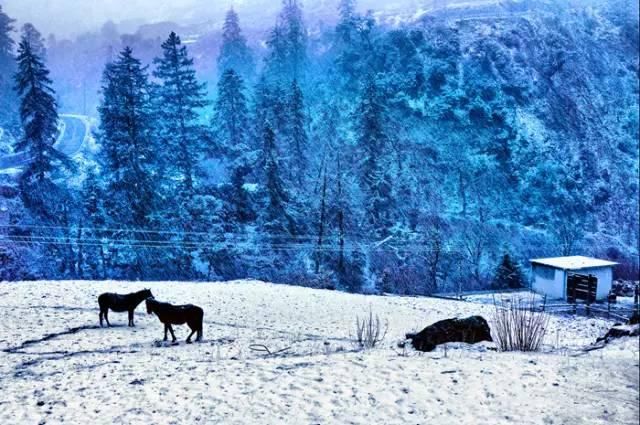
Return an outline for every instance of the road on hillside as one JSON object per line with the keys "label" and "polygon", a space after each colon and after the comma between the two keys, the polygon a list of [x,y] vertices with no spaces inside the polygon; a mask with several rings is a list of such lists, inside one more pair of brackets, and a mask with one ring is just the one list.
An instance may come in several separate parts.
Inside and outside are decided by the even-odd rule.
{"label": "road on hillside", "polygon": [[[89,134],[88,122],[86,117],[78,115],[68,115],[67,114],[59,116],[64,125],[60,135],[54,146],[57,150],[70,157],[79,152],[82,148]],[[0,156],[0,170],[20,167],[30,162],[30,158],[26,152],[21,152],[4,156]]]}

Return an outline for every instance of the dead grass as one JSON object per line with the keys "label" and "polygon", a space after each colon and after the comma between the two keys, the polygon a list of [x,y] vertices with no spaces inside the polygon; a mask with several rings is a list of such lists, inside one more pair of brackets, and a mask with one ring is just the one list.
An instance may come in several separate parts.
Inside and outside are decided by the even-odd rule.
{"label": "dead grass", "polygon": [[548,314],[537,311],[535,301],[533,298],[527,300],[517,297],[497,302],[494,298],[493,330],[495,343],[501,351],[539,351],[541,347],[549,322],[549,318]]}
{"label": "dead grass", "polygon": [[362,349],[371,349],[377,346],[385,338],[388,328],[388,324],[382,325],[381,321],[378,315],[374,315],[370,308],[369,314],[362,319],[360,317],[356,317],[356,330],[354,339],[357,346]]}

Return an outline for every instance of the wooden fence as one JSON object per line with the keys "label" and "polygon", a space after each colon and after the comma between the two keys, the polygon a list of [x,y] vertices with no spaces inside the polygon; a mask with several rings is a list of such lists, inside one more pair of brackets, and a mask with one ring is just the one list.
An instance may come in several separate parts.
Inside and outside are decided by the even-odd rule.
{"label": "wooden fence", "polygon": [[[525,309],[549,313],[581,315],[589,317],[600,317],[625,322],[636,312],[640,313],[640,290],[636,288],[634,304],[628,308],[618,308],[613,300],[609,298],[607,303],[596,303],[597,279],[593,276],[587,276],[574,274],[567,277],[575,276],[570,287],[568,283],[568,295],[566,303],[554,303],[548,304],[546,295],[542,296],[541,302],[529,305]],[[462,296],[496,294],[501,295],[511,292],[515,293],[523,290],[517,289],[512,291],[504,290],[497,291],[493,290],[468,292],[457,294],[448,293],[442,294],[433,294],[429,297],[455,301],[469,302]],[[502,308],[511,308],[502,305],[496,306]]]}
{"label": "wooden fence", "polygon": [[604,304],[592,304],[570,303],[564,304],[543,304],[540,309],[540,311],[552,313],[565,313],[577,315],[581,314],[588,317],[592,316],[618,320],[625,322],[634,314],[632,313],[640,311],[638,305],[633,308],[612,308],[610,303]]}

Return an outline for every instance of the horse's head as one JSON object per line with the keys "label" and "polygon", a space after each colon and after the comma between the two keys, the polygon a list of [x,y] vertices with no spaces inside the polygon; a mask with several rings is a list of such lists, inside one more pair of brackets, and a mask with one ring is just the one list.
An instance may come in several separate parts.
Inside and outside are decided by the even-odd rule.
{"label": "horse's head", "polygon": [[151,298],[153,298],[154,297],[151,291],[150,290],[145,288],[142,292],[141,290],[142,296],[143,294],[144,299]]}
{"label": "horse's head", "polygon": [[146,298],[146,302],[145,300],[147,312],[149,314],[153,314],[153,308],[152,310],[153,303],[155,300],[152,295],[151,297]]}

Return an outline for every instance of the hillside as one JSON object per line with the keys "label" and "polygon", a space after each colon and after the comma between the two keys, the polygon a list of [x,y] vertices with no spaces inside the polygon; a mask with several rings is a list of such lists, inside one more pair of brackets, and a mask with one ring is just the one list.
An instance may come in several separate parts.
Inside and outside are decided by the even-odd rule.
{"label": "hillside", "polygon": [[[529,258],[580,254],[619,262],[615,277],[633,280],[639,271],[638,40],[637,5],[627,0],[558,2],[535,1],[402,3],[405,12],[381,7],[371,13],[349,0],[337,12],[331,2],[319,4],[322,12],[293,0],[283,3],[267,28],[256,27],[234,10],[227,11],[224,24],[213,27],[191,22],[145,22],[136,33],[125,33],[114,23],[73,40],[35,39],[51,77],[52,109],[84,111],[84,115],[97,116],[95,166],[71,170],[64,161],[43,161],[39,181],[24,182],[1,216],[0,249],[7,265],[0,273],[0,279],[232,280],[249,278],[366,293],[426,294],[459,288],[475,290],[490,287],[502,257],[508,253],[527,276]],[[15,61],[11,18],[3,13],[5,53],[2,61]],[[15,108],[26,101],[9,86],[3,86]],[[0,122],[19,122],[17,113],[3,112]],[[179,63],[171,62],[171,47],[185,57]]]}

